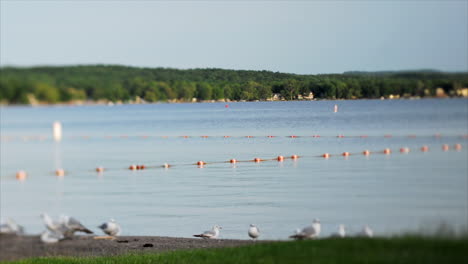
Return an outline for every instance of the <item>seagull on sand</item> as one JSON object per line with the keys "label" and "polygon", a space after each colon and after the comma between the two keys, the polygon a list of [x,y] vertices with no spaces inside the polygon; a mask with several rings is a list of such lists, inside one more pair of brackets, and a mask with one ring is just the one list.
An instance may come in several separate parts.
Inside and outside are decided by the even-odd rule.
{"label": "seagull on sand", "polygon": [[252,224],[250,224],[250,226],[248,230],[248,234],[250,238],[251,237],[254,241],[259,237],[260,233],[260,231],[256,225]]}
{"label": "seagull on sand", "polygon": [[314,219],[312,225],[304,228],[298,232],[297,233],[297,229],[296,232],[294,235],[290,236],[290,238],[300,239],[304,239],[317,238],[319,235],[321,231],[321,225],[319,219]]}
{"label": "seagull on sand", "polygon": [[46,230],[41,234],[40,238],[43,243],[50,244],[59,242],[59,241],[64,239],[64,237],[62,233],[50,231],[51,230]]}
{"label": "seagull on sand", "polygon": [[374,237],[373,236],[373,230],[367,225],[365,225],[360,233],[358,233],[358,236],[370,238]]}
{"label": "seagull on sand", "polygon": [[121,228],[120,226],[114,219],[110,219],[110,221],[102,224],[98,227],[106,234],[113,237],[118,236],[119,236],[121,232]]}
{"label": "seagull on sand", "polygon": [[63,234],[65,235],[65,237],[69,238],[73,236],[75,232],[83,232],[88,234],[92,234],[93,232],[84,226],[76,219],[68,216],[64,215],[60,216],[60,222],[65,226],[66,230]]}
{"label": "seagull on sand", "polygon": [[343,238],[346,236],[345,226],[342,224],[341,223],[338,227],[338,229],[337,233],[335,233],[330,237],[334,237]]}
{"label": "seagull on sand", "polygon": [[0,225],[0,234],[12,234],[21,235],[24,233],[24,229],[23,226],[19,225],[13,220],[11,218],[7,218],[6,222],[1,221],[3,222]]}
{"label": "seagull on sand", "polygon": [[220,231],[221,228],[222,230],[222,227],[216,225],[212,227],[212,230],[206,231],[201,234],[192,235],[195,237],[209,238],[212,239],[218,238]]}

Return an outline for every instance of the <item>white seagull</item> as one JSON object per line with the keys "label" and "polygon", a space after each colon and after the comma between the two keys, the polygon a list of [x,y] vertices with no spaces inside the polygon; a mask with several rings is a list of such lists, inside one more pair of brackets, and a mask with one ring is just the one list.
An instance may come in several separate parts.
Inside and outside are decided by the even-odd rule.
{"label": "white seagull", "polygon": [[121,232],[121,228],[119,224],[115,222],[115,220],[114,219],[110,219],[110,221],[102,224],[99,227],[104,233],[110,236],[119,236]]}
{"label": "white seagull", "polygon": [[46,230],[41,234],[40,238],[42,242],[47,244],[56,243],[63,239],[64,239],[64,237],[62,233],[50,231],[51,230]]}
{"label": "white seagull", "polygon": [[343,238],[346,236],[345,226],[342,224],[341,223],[338,227],[338,231],[332,235],[332,237],[336,237]]}
{"label": "white seagull", "polygon": [[252,224],[250,224],[250,226],[248,230],[248,234],[250,238],[251,237],[254,241],[259,237],[260,233],[260,231],[256,225]]}
{"label": "white seagull", "polygon": [[1,221],[3,222],[0,225],[0,234],[12,234],[21,235],[24,233],[24,229],[23,226],[19,225],[13,220],[11,218],[7,218],[6,222]]}
{"label": "white seagull", "polygon": [[65,237],[69,238],[73,236],[75,232],[83,232],[88,234],[92,234],[93,232],[84,226],[76,219],[68,216],[64,215],[60,216],[60,222],[64,225],[66,229],[64,233],[63,233]]}
{"label": "white seagull", "polygon": [[222,227],[216,225],[212,227],[212,230],[206,231],[201,234],[192,235],[195,237],[209,238],[212,239],[218,238],[220,231],[221,228],[222,230]]}
{"label": "white seagull", "polygon": [[59,234],[63,234],[65,233],[67,228],[66,228],[65,224],[61,221],[54,221],[49,215],[45,213],[41,213],[41,215],[40,215],[46,227],[50,232]]}
{"label": "white seagull", "polygon": [[290,236],[290,238],[301,239],[305,239],[316,238],[320,235],[321,229],[321,225],[319,219],[314,219],[311,226],[308,226],[304,228],[298,232],[297,233],[297,229],[296,232],[294,235]]}
{"label": "white seagull", "polygon": [[372,238],[373,236],[373,230],[367,225],[365,225],[362,230],[358,235],[359,236],[363,237]]}

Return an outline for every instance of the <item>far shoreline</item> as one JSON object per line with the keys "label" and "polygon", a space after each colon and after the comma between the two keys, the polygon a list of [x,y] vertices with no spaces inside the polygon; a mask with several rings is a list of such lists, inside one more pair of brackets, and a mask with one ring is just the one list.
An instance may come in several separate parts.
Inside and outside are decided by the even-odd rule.
{"label": "far shoreline", "polygon": [[169,101],[147,102],[115,102],[102,100],[94,101],[92,100],[81,102],[42,103],[34,104],[8,104],[0,103],[0,108],[29,107],[76,107],[99,106],[117,106],[140,105],[150,105],[173,104],[224,104],[228,105],[232,103],[268,103],[291,102],[310,102],[333,101],[382,101],[404,101],[427,100],[439,100],[462,99],[468,99],[468,97],[453,96],[455,97],[411,97],[389,98],[370,98],[348,99],[324,99],[302,100],[256,100],[252,101],[240,100],[231,100],[227,101],[221,100],[208,100],[192,102],[186,101]]}

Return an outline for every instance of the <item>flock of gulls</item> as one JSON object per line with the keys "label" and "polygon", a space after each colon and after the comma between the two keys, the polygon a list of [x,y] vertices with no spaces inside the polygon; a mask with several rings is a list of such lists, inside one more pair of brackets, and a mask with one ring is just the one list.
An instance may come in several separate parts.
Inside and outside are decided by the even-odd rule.
{"label": "flock of gulls", "polygon": [[[46,228],[46,230],[42,232],[40,237],[41,241],[48,244],[52,243],[56,243],[62,240],[72,238],[76,232],[82,232],[88,234],[93,234],[94,232],[87,228],[76,219],[68,216],[62,215],[56,220],[52,219],[48,214],[42,212],[41,217]],[[294,234],[289,237],[297,240],[308,239],[314,239],[319,238],[321,231],[321,224],[319,219],[314,219],[311,225],[301,229],[297,229]],[[113,239],[121,234],[121,227],[113,218],[111,220],[98,226],[107,236],[93,237],[96,239]],[[11,219],[7,219],[6,221],[0,224],[0,234],[13,234],[20,235],[24,234],[24,228]],[[215,239],[219,237],[222,227],[215,225],[211,229],[202,233],[193,235],[194,237],[198,237],[206,239]],[[255,224],[250,224],[247,235],[255,241],[260,235],[260,230]],[[367,225],[357,234],[357,236],[370,238],[373,237],[373,230]],[[337,232],[332,234],[331,237],[342,238],[347,236],[345,227],[342,223],[338,228]]]}

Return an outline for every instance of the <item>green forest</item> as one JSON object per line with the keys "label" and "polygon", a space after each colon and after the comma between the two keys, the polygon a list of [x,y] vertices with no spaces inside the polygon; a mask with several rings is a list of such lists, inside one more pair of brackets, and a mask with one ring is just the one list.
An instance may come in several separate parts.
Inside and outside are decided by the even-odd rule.
{"label": "green forest", "polygon": [[215,100],[238,101],[311,99],[311,94],[316,99],[343,99],[416,97],[461,96],[468,86],[468,73],[448,73],[430,70],[385,72],[348,72],[337,74],[302,75],[265,71],[210,69],[197,69],[143,68],[112,65],[86,65],[80,66],[10,67],[0,67],[0,103],[6,104],[61,103],[84,101],[125,102],[186,102]]}

